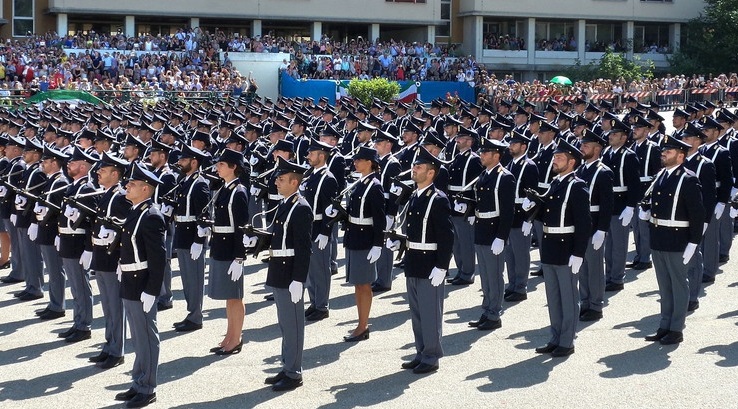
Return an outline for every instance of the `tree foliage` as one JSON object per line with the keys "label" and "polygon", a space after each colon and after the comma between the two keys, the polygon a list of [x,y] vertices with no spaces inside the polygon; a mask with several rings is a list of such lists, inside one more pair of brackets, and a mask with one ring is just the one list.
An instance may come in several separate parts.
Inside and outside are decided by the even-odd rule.
{"label": "tree foliage", "polygon": [[386,102],[389,102],[399,94],[400,86],[397,82],[389,81],[384,78],[373,78],[375,79],[365,80],[353,79],[349,82],[348,89],[348,94],[352,97],[357,99],[367,106],[371,105],[374,97]]}
{"label": "tree foliage", "polygon": [[593,61],[586,65],[581,64],[581,61],[577,60],[576,64],[563,71],[563,74],[574,81],[589,81],[599,78],[617,79],[622,78],[627,81],[631,81],[637,79],[649,79],[653,77],[654,65],[650,60],[643,62],[637,57],[631,60],[627,59],[625,55],[621,53],[617,53],[611,50],[606,50],[600,60],[596,62]]}
{"label": "tree foliage", "polygon": [[691,20],[682,27],[686,39],[680,46],[680,51],[674,54],[670,59],[672,72],[681,74],[704,73],[711,73],[715,74],[735,71],[738,64],[738,0],[705,0],[706,6],[703,14],[697,18]]}

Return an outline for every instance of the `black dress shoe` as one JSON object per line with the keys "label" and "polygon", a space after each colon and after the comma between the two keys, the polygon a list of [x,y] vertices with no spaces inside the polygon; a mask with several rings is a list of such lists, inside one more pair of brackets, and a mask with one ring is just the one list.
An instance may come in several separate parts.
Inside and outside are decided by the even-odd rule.
{"label": "black dress shoe", "polygon": [[479,330],[486,331],[491,331],[502,327],[500,318],[496,320],[488,320],[481,324],[477,326],[478,331]]}
{"label": "black dress shoe", "polygon": [[580,321],[587,322],[600,320],[603,316],[603,313],[600,311],[598,311],[590,309],[580,316]]}
{"label": "black dress shoe", "polygon": [[467,280],[463,278],[459,277],[458,277],[452,281],[451,284],[456,286],[469,285],[474,283],[473,279],[471,280]]}
{"label": "black dress shoe", "polygon": [[88,358],[88,361],[94,363],[104,362],[110,355],[106,352],[101,352],[101,353],[95,356]]}
{"label": "black dress shoe", "polygon": [[631,268],[631,269],[636,270],[644,270],[652,268],[653,266],[652,262],[641,262],[634,264]]}
{"label": "black dress shoe", "polygon": [[348,335],[343,337],[344,341],[347,342],[358,342],[360,341],[369,339],[369,329],[367,328],[366,330],[359,334],[355,335]]}
{"label": "black dress shoe", "polygon": [[156,402],[156,393],[148,394],[138,393],[131,399],[127,402],[126,407],[129,408],[140,408],[145,407],[152,403]]}
{"label": "black dress shoe", "polygon": [[606,284],[605,289],[606,292],[615,292],[620,291],[624,289],[624,284],[622,283],[615,283],[611,282]]}
{"label": "black dress shoe", "polygon": [[313,313],[316,309],[315,307],[311,305],[305,311],[305,317],[306,317]]}
{"label": "black dress shoe", "polygon": [[25,294],[20,296],[17,298],[21,301],[30,301],[37,300],[43,298],[43,294],[37,294],[27,293]]}
{"label": "black dress shoe", "polygon": [[579,317],[582,317],[588,310],[589,312],[589,309],[581,308],[580,310]]}
{"label": "black dress shoe", "polygon": [[634,260],[634,261],[626,263],[625,267],[628,268],[632,268],[636,265],[640,263],[638,262]]}
{"label": "black dress shoe", "polygon": [[180,332],[189,332],[197,330],[202,329],[202,324],[198,324],[188,320],[184,320],[181,325],[175,327],[175,331]]}
{"label": "black dress shoe", "polygon": [[720,255],[719,258],[719,263],[727,263],[729,261],[730,257],[727,255]]}
{"label": "black dress shoe", "polygon": [[274,301],[274,295],[272,294],[267,294],[264,298],[265,300],[270,301]]}
{"label": "black dress shoe", "polygon": [[539,269],[535,271],[530,273],[531,276],[542,276],[543,274],[543,270],[541,269]]}
{"label": "black dress shoe", "polygon": [[315,309],[317,310],[314,311],[309,315],[304,318],[308,321],[319,321],[329,317],[329,311],[327,310],[324,311]]}
{"label": "black dress shoe", "polygon": [[558,346],[549,343],[544,346],[536,348],[535,352],[540,354],[549,353],[553,352],[557,347]]}
{"label": "black dress shoe", "polygon": [[11,267],[11,261],[9,260],[1,265],[0,266],[0,270],[2,270],[7,269]]}
{"label": "black dress shoe", "polygon": [[157,303],[157,311],[163,311],[168,310],[173,308],[173,306],[174,305],[170,304]]}
{"label": "black dress shoe", "polygon": [[644,337],[646,341],[658,341],[668,334],[670,332],[669,331],[665,329],[659,328],[655,334]]}
{"label": "black dress shoe", "polygon": [[508,302],[519,302],[525,300],[527,300],[527,294],[525,293],[511,292],[510,294],[505,296],[504,300]]}
{"label": "black dress shoe", "polygon": [[391,287],[387,287],[379,285],[372,285],[372,287],[371,288],[373,293],[377,293],[384,292],[391,290]]}
{"label": "black dress shoe", "polygon": [[35,313],[36,316],[40,316],[45,314],[50,311],[51,311],[49,307],[47,306],[45,309],[41,310],[37,310]]}
{"label": "black dress shoe", "polygon": [[505,297],[509,296],[509,295],[514,292],[513,291],[509,289],[505,289],[503,295]]}
{"label": "black dress shoe", "polygon": [[574,353],[575,352],[575,348],[573,347],[569,348],[558,346],[551,352],[551,356],[554,357],[562,357],[570,355]]}
{"label": "black dress shoe", "polygon": [[275,384],[287,376],[285,374],[282,370],[280,372],[273,376],[265,378],[265,384],[271,385]]}
{"label": "black dress shoe", "polygon": [[50,310],[45,313],[41,315],[39,315],[39,318],[43,320],[48,320],[61,318],[65,316],[65,312],[63,311],[54,311]]}
{"label": "black dress shoe", "polygon": [[9,276],[5,276],[1,278],[0,277],[0,282],[7,284],[13,284],[23,282],[26,280],[16,278]]}
{"label": "black dress shoe", "polygon": [[331,276],[339,274],[338,273],[338,269],[331,269]]}
{"label": "black dress shoe", "polygon": [[479,320],[475,321],[472,321],[467,324],[469,325],[467,326],[476,328],[477,327],[488,320],[488,317],[484,314],[480,316]]}
{"label": "black dress shoe", "polygon": [[73,334],[77,330],[73,327],[71,328],[58,334],[58,337],[61,338],[65,338]]}
{"label": "black dress shoe", "polygon": [[87,330],[77,330],[71,335],[65,338],[66,343],[74,343],[89,339],[91,338],[91,331]]}
{"label": "black dress shoe", "polygon": [[421,363],[419,359],[416,358],[411,361],[407,362],[403,362],[401,365],[402,369],[413,369],[415,368]]}
{"label": "black dress shoe", "polygon": [[659,342],[663,345],[671,345],[681,343],[683,340],[683,333],[679,331],[669,331],[664,337],[659,340]]}
{"label": "black dress shoe", "polygon": [[25,290],[21,290],[23,291],[18,292],[13,295],[15,298],[19,298],[29,293]]}
{"label": "black dress shoe", "polygon": [[124,357],[109,356],[106,360],[97,364],[96,366],[102,369],[110,369],[115,367],[124,363]]}
{"label": "black dress shoe", "polygon": [[134,398],[137,394],[136,390],[133,388],[131,388],[127,391],[116,394],[115,399],[115,400],[120,401],[128,401]]}
{"label": "black dress shoe", "polygon": [[215,351],[215,355],[223,356],[228,355],[234,355],[240,353],[242,349],[243,344],[242,340],[239,344],[230,350],[226,350],[222,348],[218,349],[220,350]]}
{"label": "black dress shoe", "polygon": [[715,277],[713,276],[703,275],[702,279],[702,283],[714,283],[715,281]]}
{"label": "black dress shoe", "polygon": [[434,372],[438,370],[440,366],[436,365],[432,365],[424,363],[421,363],[414,368],[413,369],[413,373],[418,374],[424,374]]}
{"label": "black dress shoe", "polygon": [[688,311],[694,311],[698,309],[699,307],[699,301],[689,301],[688,306]]}
{"label": "black dress shoe", "polygon": [[296,379],[290,378],[285,376],[280,380],[272,385],[272,391],[288,391],[293,390],[303,385],[302,378]]}

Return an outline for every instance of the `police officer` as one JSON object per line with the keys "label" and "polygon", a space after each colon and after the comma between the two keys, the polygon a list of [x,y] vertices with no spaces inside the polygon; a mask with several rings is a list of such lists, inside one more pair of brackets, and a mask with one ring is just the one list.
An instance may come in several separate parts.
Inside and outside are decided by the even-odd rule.
{"label": "police officer", "polygon": [[665,345],[683,342],[683,333],[690,295],[690,287],[687,269],[701,240],[705,216],[699,179],[684,166],[685,157],[691,146],[670,136],[663,136],[661,144],[661,156],[664,169],[654,182],[650,197],[650,208],[639,211],[639,217],[643,220],[649,220],[651,227],[651,245],[653,261],[659,287],[661,316],[659,327],[655,334],[646,337],[646,341],[659,341]]}
{"label": "police officer", "polygon": [[[9,235],[12,248],[18,245],[18,230],[13,222],[16,218],[14,211],[15,192],[12,186],[19,186],[25,167],[25,163],[22,157],[25,139],[9,135],[5,153],[9,161],[2,173],[2,179],[3,183],[0,187],[0,199],[2,199],[2,206],[0,206],[1,215],[6,229]],[[9,275],[2,278],[2,282],[8,284],[19,283],[25,281],[24,271],[22,265],[21,257],[17,256],[10,257],[11,269]],[[25,294],[25,289],[13,295],[21,296]]]}
{"label": "police officer", "polygon": [[[558,128],[552,125],[547,122],[537,119],[531,123],[541,124],[538,133],[534,135],[536,139],[531,138],[531,142],[528,150],[528,154],[536,165],[538,172],[538,177],[537,192],[542,193],[549,189],[551,180],[555,177],[555,172],[553,172],[553,154],[557,146],[558,140],[557,136],[558,132]],[[539,246],[542,238],[542,226],[540,220],[534,220],[535,234],[536,241]],[[542,268],[530,274],[535,276],[539,276],[543,274]]]}
{"label": "police officer", "polygon": [[166,262],[165,239],[166,224],[163,216],[153,205],[152,197],[156,186],[162,183],[155,175],[138,164],[134,164],[130,178],[126,186],[126,198],[133,204],[122,228],[120,254],[119,276],[122,299],[131,334],[131,338],[136,356],[132,371],[133,385],[128,391],[115,395],[116,400],[127,401],[127,407],[132,408],[144,407],[156,401],[157,376],[160,346],[159,333],[156,322],[157,309],[154,307],[161,289]]}
{"label": "police officer", "polygon": [[[374,140],[379,159],[379,166],[380,170],[379,179],[384,191],[386,220],[385,231],[389,231],[394,227],[395,219],[398,214],[397,196],[391,193],[393,181],[401,171],[401,166],[399,162],[392,154],[393,147],[399,139],[391,134],[380,130],[375,135]],[[390,290],[393,279],[392,250],[385,245],[382,249],[382,254],[377,262],[377,278],[372,285],[372,291],[376,293]]]}

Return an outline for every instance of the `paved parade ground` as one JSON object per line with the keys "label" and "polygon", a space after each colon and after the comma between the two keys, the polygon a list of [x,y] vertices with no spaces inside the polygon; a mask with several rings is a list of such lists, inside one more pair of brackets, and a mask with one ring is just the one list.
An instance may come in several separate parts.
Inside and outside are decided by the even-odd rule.
{"label": "paved parade ground", "polygon": [[[206,298],[204,329],[190,333],[175,333],[171,325],[186,315],[175,258],[175,308],[159,313],[158,321],[162,339],[157,408],[339,408],[362,407],[625,407],[722,408],[735,407],[738,396],[738,278],[735,271],[738,254],[734,248],[731,261],[724,265],[714,284],[707,287],[699,309],[688,317],[684,343],[667,347],[642,339],[658,327],[659,298],[653,269],[640,272],[627,270],[625,290],[608,294],[603,320],[593,323],[580,323],[575,354],[564,359],[535,354],[533,349],[548,342],[548,318],[542,277],[531,277],[528,300],[516,304],[504,303],[503,327],[491,333],[468,328],[466,322],[479,318],[481,298],[478,276],[474,284],[464,287],[446,286],[443,344],[445,355],[436,374],[420,375],[399,368],[402,361],[413,358],[412,334],[403,274],[398,275],[391,291],[376,296],[372,307],[370,339],[356,344],[343,343],[342,338],[356,323],[353,288],[345,284],[344,266],[333,279],[330,318],[306,326],[303,387],[284,394],[272,392],[262,381],[279,370],[280,338],[274,303],[264,300],[265,265],[251,258],[246,278],[244,349],[238,356],[217,357],[207,351],[220,341],[226,326],[223,304]],[[71,326],[71,310],[64,319],[41,322],[33,312],[45,306],[45,299],[23,304],[12,297],[23,285],[0,286],[0,408],[89,408],[124,407],[112,397],[130,386],[130,372],[134,358],[130,344],[124,365],[103,372],[86,361],[98,352],[103,338],[103,321],[96,283],[92,284],[96,304],[92,339],[69,345],[55,335]]]}

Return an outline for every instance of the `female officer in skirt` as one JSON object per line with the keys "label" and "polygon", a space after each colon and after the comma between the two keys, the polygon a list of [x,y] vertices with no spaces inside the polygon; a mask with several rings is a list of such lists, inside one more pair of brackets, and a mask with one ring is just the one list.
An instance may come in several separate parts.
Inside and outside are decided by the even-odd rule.
{"label": "female officer in skirt", "polygon": [[224,181],[223,187],[215,193],[212,234],[210,245],[209,297],[218,300],[226,300],[227,331],[224,339],[215,347],[210,350],[217,355],[229,355],[239,353],[242,347],[242,330],[245,312],[245,308],[242,300],[244,295],[242,271],[242,264],[245,252],[240,227],[248,223],[248,199],[246,190],[239,180],[239,176],[243,171],[243,154],[226,148],[216,164],[217,175]]}
{"label": "female officer in skirt", "polygon": [[[343,243],[346,251],[347,265],[347,281],[355,286],[355,296],[358,312],[358,327],[343,339],[347,342],[354,342],[368,339],[369,335],[368,321],[372,300],[371,284],[377,278],[376,262],[381,254],[381,247],[383,243],[385,222],[385,204],[383,188],[376,175],[379,169],[377,153],[375,149],[362,146],[353,157],[354,166],[360,177],[353,187],[348,200],[346,231]],[[326,210],[326,216],[335,217],[337,213],[330,205]]]}

